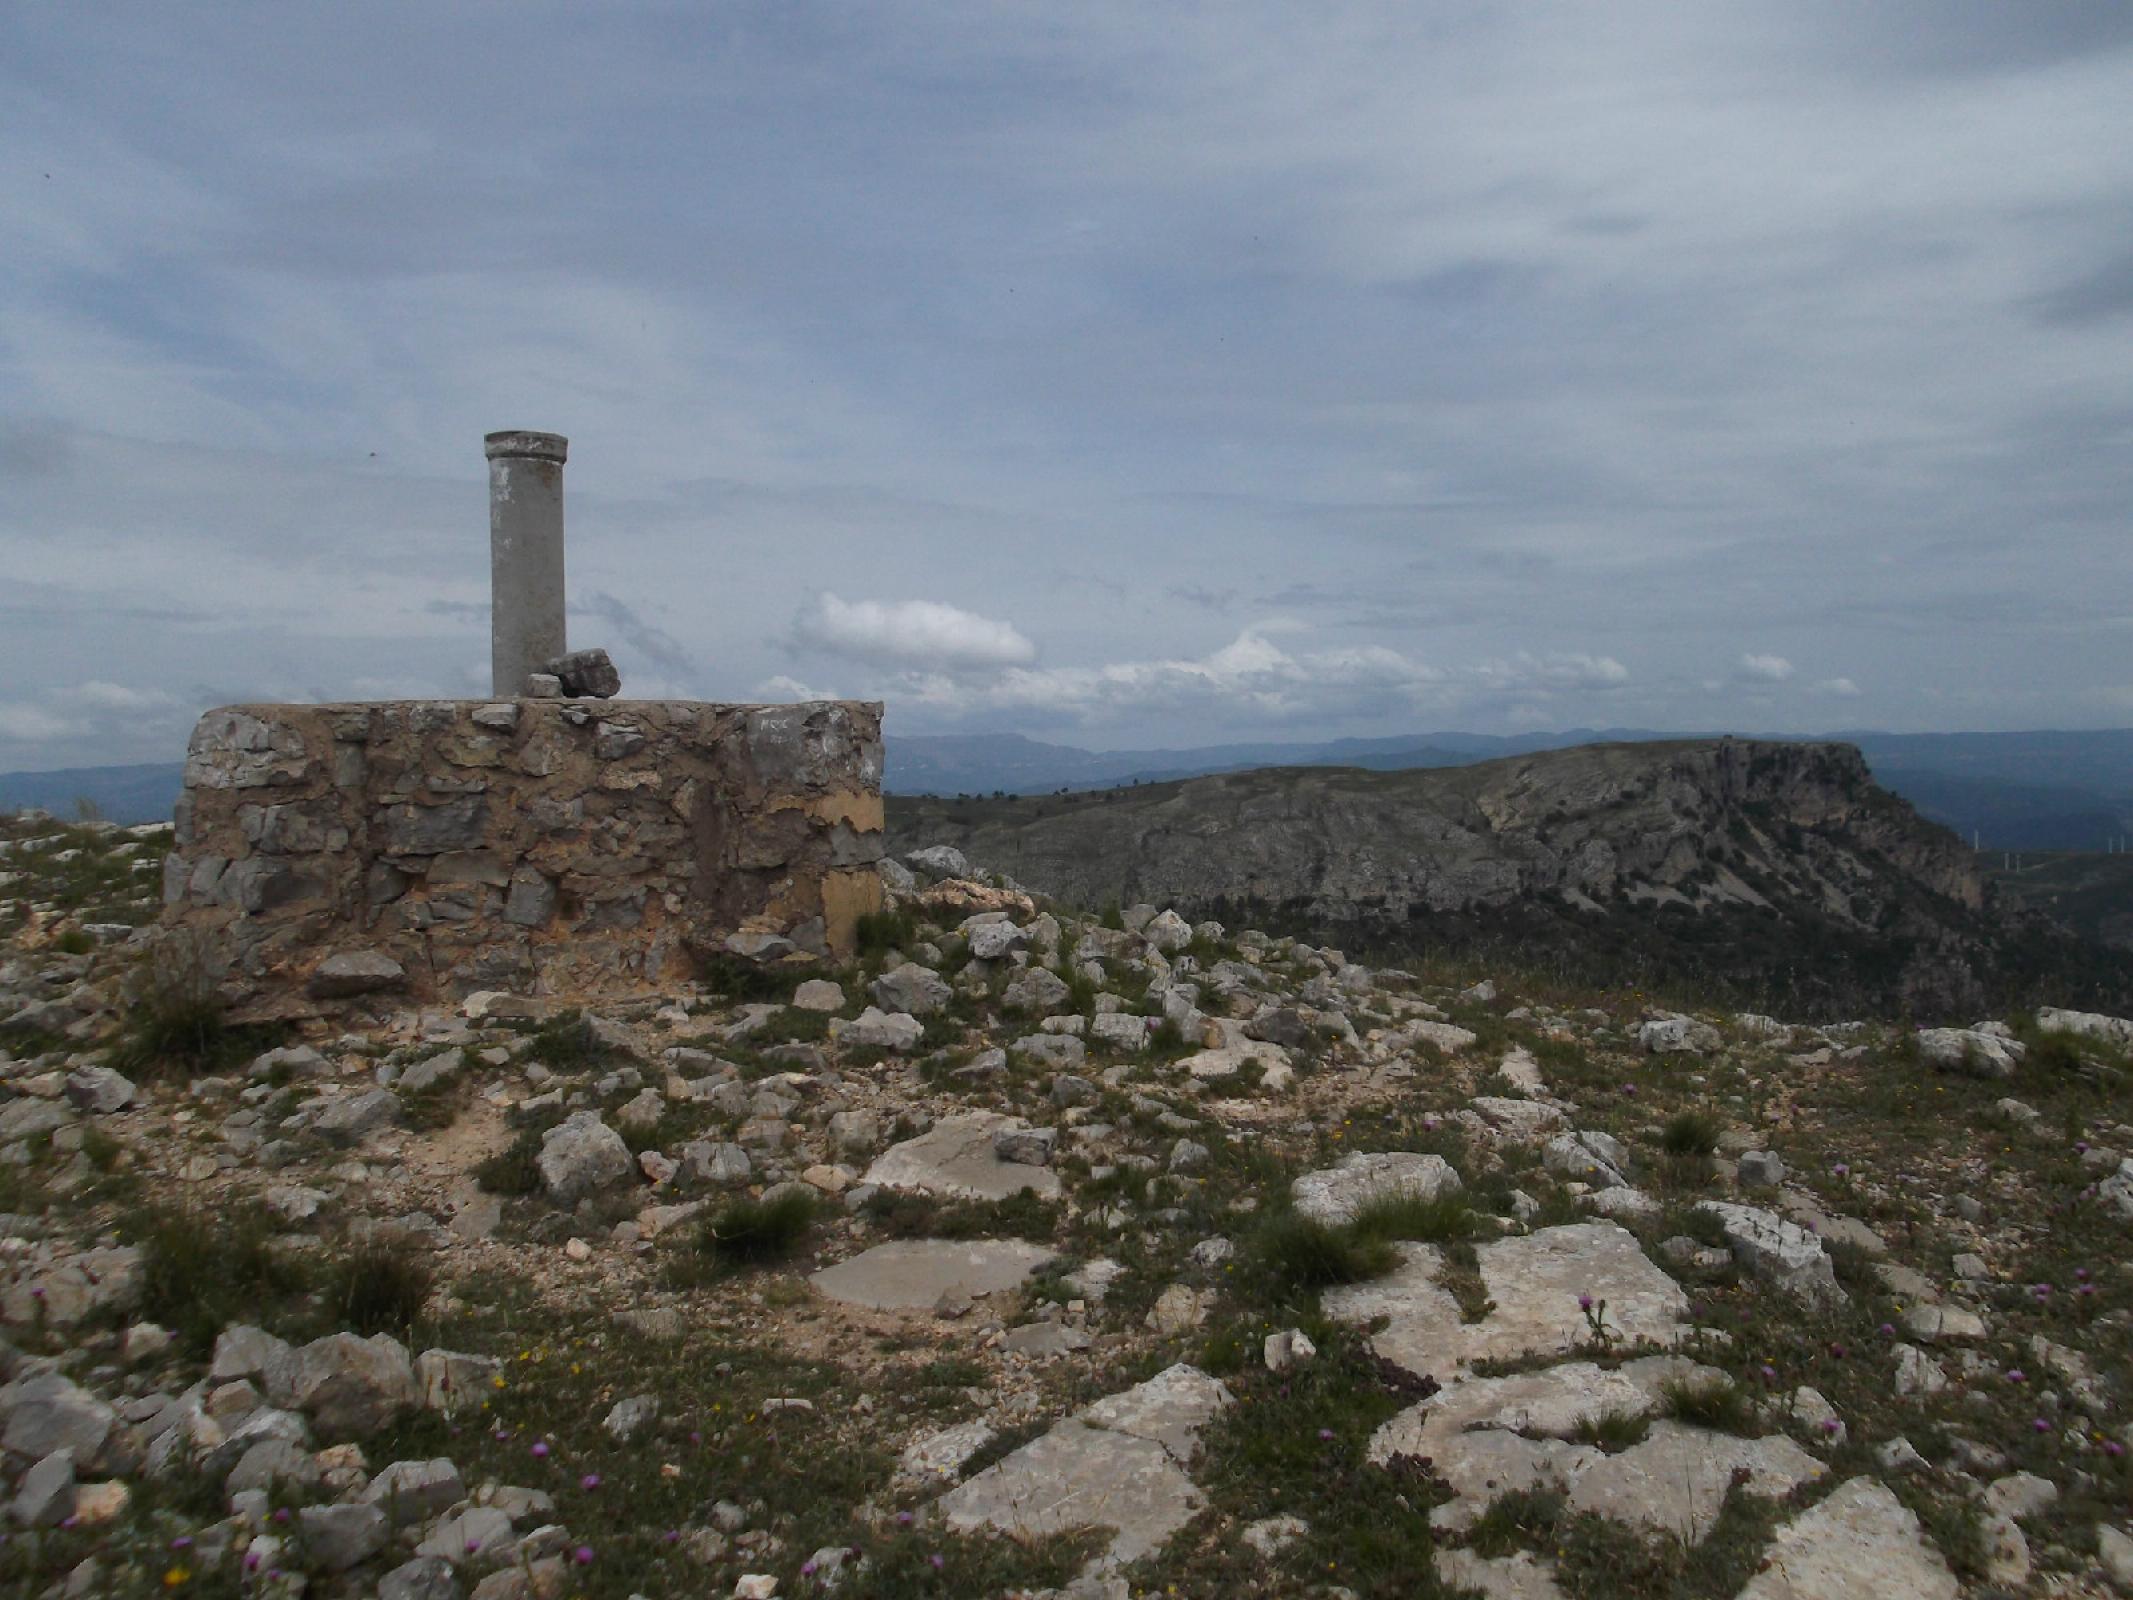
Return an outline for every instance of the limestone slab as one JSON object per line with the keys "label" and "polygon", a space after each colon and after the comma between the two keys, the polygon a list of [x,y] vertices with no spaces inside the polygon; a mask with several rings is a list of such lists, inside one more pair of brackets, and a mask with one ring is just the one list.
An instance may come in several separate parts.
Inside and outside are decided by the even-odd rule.
{"label": "limestone slab", "polygon": [[1372,1201],[1403,1196],[1427,1199],[1461,1188],[1458,1174],[1438,1155],[1409,1152],[1359,1152],[1348,1155],[1333,1167],[1301,1175],[1293,1182],[1292,1192],[1297,1212],[1310,1220],[1336,1226],[1353,1221],[1358,1211]]}
{"label": "limestone slab", "polygon": [[897,1475],[904,1483],[935,1486],[957,1480],[965,1463],[995,1438],[997,1430],[981,1417],[921,1436],[910,1443],[900,1454]]}
{"label": "limestone slab", "polygon": [[1605,1303],[1605,1327],[1619,1340],[1670,1346],[1687,1334],[1688,1298],[1679,1285],[1645,1257],[1634,1236],[1610,1221],[1564,1225],[1478,1247],[1480,1273],[1493,1309],[1478,1323],[1463,1322],[1457,1301],[1436,1282],[1443,1258],[1429,1246],[1402,1246],[1403,1264],[1382,1280],[1325,1291],[1321,1306],[1335,1320],[1363,1324],[1382,1316],[1390,1320],[1371,1340],[1374,1352],[1410,1371],[1446,1380],[1477,1362],[1569,1353],[1588,1343],[1592,1332],[1579,1298]]}
{"label": "limestone slab", "polygon": [[1650,1529],[1690,1544],[1701,1543],[1715,1525],[1736,1472],[1741,1475],[1744,1492],[1769,1497],[1781,1496],[1801,1483],[1823,1476],[1827,1468],[1783,1435],[1748,1439],[1660,1420],[1639,1445],[1591,1464],[1577,1479],[1570,1494],[1572,1508]]}
{"label": "limestone slab", "polygon": [[1778,1530],[1761,1569],[1740,1592],[1737,1600],[1848,1600],[1867,1594],[1879,1600],[1956,1600],[1960,1588],[1942,1556],[1925,1541],[1916,1517],[1882,1483],[1862,1476],[1845,1482],[1816,1506]]}
{"label": "limestone slab", "polygon": [[1502,1558],[1485,1558],[1463,1548],[1435,1551],[1434,1561],[1438,1578],[1448,1588],[1473,1590],[1487,1600],[1567,1600],[1562,1589],[1556,1584],[1552,1567],[1524,1550]]}
{"label": "limestone slab", "polygon": [[988,1112],[973,1112],[943,1118],[927,1133],[892,1146],[873,1162],[862,1181],[889,1189],[963,1199],[998,1200],[1029,1189],[1048,1199],[1061,1191],[1061,1180],[1051,1169],[1003,1161],[995,1153],[994,1134],[1029,1126],[1024,1120]]}
{"label": "limestone slab", "polygon": [[1596,1447],[1569,1439],[1582,1421],[1611,1417],[1642,1418],[1658,1408],[1667,1382],[1722,1376],[1683,1358],[1657,1355],[1607,1369],[1593,1362],[1575,1362],[1503,1378],[1463,1378],[1385,1422],[1371,1439],[1370,1458],[1382,1465],[1396,1456],[1421,1456],[1451,1489],[1455,1498],[1432,1511],[1433,1524],[1447,1528],[1467,1527],[1497,1495],[1556,1482],[1573,1483],[1608,1459]]}
{"label": "limestone slab", "polygon": [[1178,1365],[1131,1389],[1097,1402],[958,1486],[937,1503],[947,1527],[962,1533],[986,1528],[1020,1538],[1042,1538],[1092,1527],[1111,1529],[1112,1540],[1095,1564],[1099,1568],[1128,1564],[1156,1551],[1206,1503],[1184,1468],[1197,1449],[1197,1433],[1231,1398],[1221,1383],[1190,1367]]}
{"label": "limestone slab", "polygon": [[1563,1122],[1563,1113],[1557,1109],[1534,1100],[1492,1096],[1478,1096],[1471,1101],[1471,1108],[1492,1129],[1504,1136],[1518,1140],[1530,1140]]}
{"label": "limestone slab", "polygon": [[877,1310],[929,1310],[947,1294],[974,1299],[1017,1288],[1054,1255],[1048,1248],[1020,1240],[910,1240],[885,1243],[811,1276],[812,1287],[829,1299]]}

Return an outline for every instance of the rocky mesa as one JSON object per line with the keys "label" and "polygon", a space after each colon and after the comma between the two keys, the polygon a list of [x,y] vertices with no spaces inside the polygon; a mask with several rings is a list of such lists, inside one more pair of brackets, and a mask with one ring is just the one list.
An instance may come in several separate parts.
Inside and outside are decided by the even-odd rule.
{"label": "rocky mesa", "polygon": [[1831,1015],[1870,1004],[1960,1014],[2049,965],[2066,993],[2101,1001],[2116,981],[2089,951],[2000,912],[1964,843],[1877,784],[1853,747],[1723,739],[1591,746],[1438,770],[1270,769],[1094,793],[989,800],[891,799],[888,828],[897,849],[943,840],[1026,883],[1087,907],[1144,900],[1379,949],[1451,949],[1561,964],[1608,981],[1660,981],[1684,975],[1720,985],[1740,999]]}

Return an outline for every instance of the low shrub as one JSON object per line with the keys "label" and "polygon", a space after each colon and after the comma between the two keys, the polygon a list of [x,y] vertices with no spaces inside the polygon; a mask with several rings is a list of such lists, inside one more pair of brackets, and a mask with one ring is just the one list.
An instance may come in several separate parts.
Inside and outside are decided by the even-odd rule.
{"label": "low shrub", "polygon": [[1349,1230],[1358,1240],[1402,1240],[1443,1243],[1470,1236],[1477,1221],[1471,1197],[1463,1190],[1451,1190],[1429,1197],[1410,1194],[1389,1194],[1371,1199],[1359,1208]]}
{"label": "low shrub", "polygon": [[542,1129],[525,1129],[518,1133],[509,1146],[476,1164],[473,1173],[477,1186],[486,1193],[506,1197],[524,1196],[539,1192],[542,1182],[537,1164],[543,1141]]}
{"label": "low shrub", "polygon": [[206,1357],[220,1332],[233,1322],[270,1326],[288,1321],[288,1305],[309,1287],[301,1267],[273,1247],[275,1226],[269,1214],[249,1206],[221,1208],[212,1216],[176,1209],[149,1207],[122,1223],[122,1234],[141,1249],[139,1315],[170,1330],[181,1347],[195,1357]]}
{"label": "low shrub", "polygon": [[722,1266],[734,1269],[765,1264],[792,1255],[809,1232],[817,1214],[813,1196],[795,1191],[760,1200],[741,1196],[729,1201],[705,1224],[701,1243]]}
{"label": "low shrub", "polygon": [[1282,1213],[1261,1226],[1252,1240],[1252,1257],[1263,1270],[1289,1289],[1307,1290],[1358,1282],[1384,1275],[1397,1263],[1397,1254],[1389,1239],[1360,1237],[1350,1229],[1331,1226],[1291,1213]]}
{"label": "low shrub", "polygon": [[383,1333],[407,1342],[433,1288],[434,1272],[421,1252],[424,1247],[405,1235],[377,1232],[339,1256],[327,1270],[322,1288],[325,1311],[337,1326],[368,1335]]}
{"label": "low shrub", "polygon": [[1756,1407],[1746,1392],[1728,1377],[1672,1379],[1662,1386],[1662,1399],[1668,1415],[1685,1423],[1715,1430],[1746,1435],[1753,1433],[1757,1427]]}
{"label": "low shrub", "polygon": [[152,1075],[175,1067],[194,1074],[209,1071],[271,1047],[280,1039],[279,1031],[234,1027],[228,1022],[212,950],[204,939],[184,933],[172,933],[155,941],[126,985],[123,1031],[114,1058],[121,1068],[137,1076]]}
{"label": "low shrub", "polygon": [[1699,1109],[1685,1109],[1673,1114],[1663,1126],[1660,1141],[1663,1150],[1674,1156],[1709,1156],[1716,1151],[1722,1128],[1715,1114]]}

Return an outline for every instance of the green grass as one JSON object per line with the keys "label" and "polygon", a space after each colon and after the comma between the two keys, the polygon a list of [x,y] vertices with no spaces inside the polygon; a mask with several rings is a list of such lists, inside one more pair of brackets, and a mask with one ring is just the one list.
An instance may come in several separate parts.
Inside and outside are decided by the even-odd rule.
{"label": "green grass", "polygon": [[337,1326],[368,1335],[383,1333],[409,1342],[434,1285],[434,1272],[422,1252],[428,1247],[404,1237],[380,1232],[336,1256],[324,1271],[321,1292],[325,1315]]}
{"label": "green grass", "polygon": [[695,966],[698,984],[727,1005],[763,1002],[789,1003],[796,986],[810,978],[825,975],[826,970],[811,962],[765,966],[729,956],[700,957]]}
{"label": "green grass", "polygon": [[1699,1108],[1686,1108],[1671,1115],[1663,1125],[1660,1140],[1661,1147],[1668,1155],[1706,1157],[1715,1153],[1723,1128],[1715,1114]]}
{"label": "green grass", "polygon": [[1291,1213],[1282,1213],[1263,1223],[1250,1239],[1249,1260],[1283,1288],[1304,1291],[1364,1281],[1386,1274],[1397,1264],[1398,1256],[1391,1240],[1384,1237],[1360,1237],[1349,1228],[1331,1226]]}
{"label": "green grass", "polygon": [[790,1192],[764,1201],[742,1196],[729,1201],[706,1222],[699,1237],[702,1246],[720,1266],[730,1271],[773,1263],[794,1254],[812,1229],[817,1213],[817,1204],[810,1194]]}
{"label": "green grass", "polygon": [[1569,1436],[1576,1442],[1592,1445],[1608,1453],[1616,1453],[1630,1448],[1642,1441],[1649,1430],[1649,1418],[1622,1412],[1610,1412],[1603,1415],[1580,1417]]}
{"label": "green grass", "polygon": [[486,1193],[504,1197],[529,1196],[540,1191],[542,1182],[537,1163],[542,1147],[544,1129],[526,1128],[517,1133],[510,1145],[476,1164],[473,1173],[477,1186]]}
{"label": "green grass", "polygon": [[862,963],[875,963],[891,951],[908,952],[921,939],[919,919],[909,907],[888,911],[862,913],[856,921],[855,937],[858,957]]}
{"label": "green grass", "polygon": [[559,1072],[581,1072],[606,1064],[615,1054],[596,1038],[590,1020],[572,1008],[544,1021],[535,1028],[529,1052],[530,1057]]}
{"label": "green grass", "polygon": [[1471,1237],[1479,1222],[1470,1196],[1463,1190],[1449,1190],[1428,1198],[1411,1194],[1389,1194],[1374,1198],[1359,1207],[1349,1230],[1357,1240],[1399,1240],[1443,1243]]}
{"label": "green grass", "polygon": [[1482,1556],[1501,1557],[1525,1548],[1554,1563],[1562,1589],[1579,1600],[1709,1600],[1736,1594],[1755,1573],[1781,1511],[1775,1502],[1731,1488],[1711,1533],[1697,1545],[1685,1545],[1676,1538],[1644,1535],[1624,1524],[1593,1515],[1572,1512],[1560,1490],[1521,1491],[1500,1496],[1468,1530],[1466,1543]]}
{"label": "green grass", "polygon": [[1760,1427],[1756,1405],[1747,1392],[1730,1378],[1671,1379],[1662,1386],[1661,1397],[1667,1416],[1697,1427],[1747,1436],[1757,1433]]}
{"label": "green grass", "polygon": [[[1421,1464],[1405,1458],[1381,1466],[1369,1459],[1370,1440],[1378,1427],[1419,1396],[1419,1389],[1393,1384],[1352,1332],[1313,1322],[1307,1329],[1321,1350],[1314,1362],[1276,1375],[1252,1361],[1225,1380],[1239,1402],[1221,1412],[1202,1436],[1202,1454],[1193,1474],[1224,1522],[1199,1521],[1132,1576],[1136,1593],[1206,1600],[1249,1594],[1310,1595],[1341,1586],[1366,1600],[1423,1600],[1448,1593],[1434,1581],[1428,1511],[1436,1494]],[[1303,1538],[1267,1563],[1235,1537],[1236,1526],[1284,1511],[1309,1524]],[[1257,1322],[1234,1332],[1233,1343],[1252,1345],[1275,1325]]]}
{"label": "green grass", "polygon": [[219,989],[213,954],[202,939],[173,933],[156,943],[127,981],[123,1025],[110,1057],[113,1065],[139,1079],[175,1073],[197,1075],[235,1066],[284,1041],[283,1028],[231,1025]]}
{"label": "green grass", "polygon": [[235,1322],[269,1327],[288,1326],[301,1315],[301,1299],[310,1285],[303,1269],[273,1246],[276,1224],[268,1214],[251,1206],[222,1206],[212,1215],[163,1207],[146,1208],[121,1221],[121,1235],[141,1249],[140,1317],[168,1328],[187,1355],[205,1357],[222,1329]]}
{"label": "green grass", "polygon": [[1053,1239],[1059,1228],[1060,1208],[1028,1188],[998,1201],[944,1201],[934,1197],[881,1189],[868,1199],[859,1214],[891,1239],[932,1238],[960,1240],[982,1238],[1019,1238],[1042,1242]]}

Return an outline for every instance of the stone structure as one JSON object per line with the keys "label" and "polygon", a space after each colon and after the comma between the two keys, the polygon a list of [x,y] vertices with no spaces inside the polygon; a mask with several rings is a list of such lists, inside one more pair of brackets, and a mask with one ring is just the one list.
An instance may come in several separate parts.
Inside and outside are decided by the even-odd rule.
{"label": "stone structure", "polygon": [[882,752],[878,703],[832,702],[779,706],[531,699],[225,707],[203,716],[191,740],[165,883],[165,924],[200,932],[231,962],[227,987],[242,1016],[297,1015],[380,996],[395,1004],[457,998],[481,989],[570,997],[670,989],[707,956],[850,955],[857,918],[880,904]]}
{"label": "stone structure", "polygon": [[492,586],[492,691],[499,699],[524,695],[530,675],[549,672],[549,662],[566,654],[564,525],[562,477],[568,442],[562,435],[519,430],[489,433],[484,440],[490,475]]}

